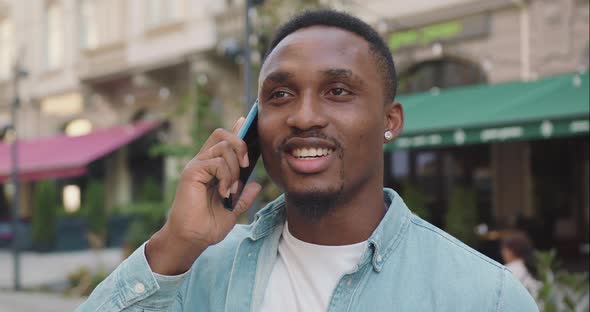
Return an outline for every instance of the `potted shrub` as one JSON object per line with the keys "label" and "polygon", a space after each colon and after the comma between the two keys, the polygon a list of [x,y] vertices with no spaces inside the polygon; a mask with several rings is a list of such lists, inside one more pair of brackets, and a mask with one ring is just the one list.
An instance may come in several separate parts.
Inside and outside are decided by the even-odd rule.
{"label": "potted shrub", "polygon": [[475,190],[468,188],[459,186],[454,188],[450,195],[449,206],[445,219],[446,231],[466,244],[475,247],[478,241],[477,235],[475,232],[475,228],[478,223],[478,219],[477,200]]}
{"label": "potted shrub", "polygon": [[84,195],[84,211],[86,215],[86,219],[88,224],[88,241],[93,248],[101,248],[105,246],[107,231],[107,213],[105,207],[104,192],[104,188],[103,184],[96,181],[91,181],[87,186]]}
{"label": "potted shrub", "polygon": [[48,251],[54,248],[56,235],[56,225],[57,213],[56,209],[58,200],[57,187],[53,181],[40,181],[35,185],[34,194],[34,202],[31,229],[32,240],[33,248],[38,251]]}

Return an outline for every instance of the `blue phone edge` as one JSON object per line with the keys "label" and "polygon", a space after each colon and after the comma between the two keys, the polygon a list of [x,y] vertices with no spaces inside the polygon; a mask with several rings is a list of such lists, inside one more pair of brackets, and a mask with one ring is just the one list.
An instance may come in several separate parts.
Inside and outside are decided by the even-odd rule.
{"label": "blue phone edge", "polygon": [[258,100],[256,100],[252,106],[239,132],[238,133],[238,137],[242,139],[244,138],[246,134],[253,122],[258,112]]}
{"label": "blue phone edge", "polygon": [[[247,116],[237,136],[241,139],[244,139],[248,131],[257,115],[258,111],[258,98],[254,103]],[[223,198],[223,204],[225,208],[229,210],[233,210],[231,197],[227,198]]]}

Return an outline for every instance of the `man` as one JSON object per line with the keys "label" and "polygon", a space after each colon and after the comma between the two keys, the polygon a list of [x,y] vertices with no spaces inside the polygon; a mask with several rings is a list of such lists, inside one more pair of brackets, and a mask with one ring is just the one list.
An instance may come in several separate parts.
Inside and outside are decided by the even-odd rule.
{"label": "man", "polygon": [[383,144],[394,139],[403,129],[403,113],[401,105],[395,102],[396,79],[393,59],[384,42],[370,26],[349,15],[332,11],[304,12],[279,30],[264,61],[259,78],[259,108],[258,127],[264,164],[270,176],[285,194],[259,212],[255,221],[249,226],[234,226],[239,215],[248,209],[261,187],[253,182],[245,186],[232,213],[222,207],[222,199],[238,192],[239,168],[248,166],[247,147],[235,134],[244,120],[239,119],[232,132],[217,129],[183,171],[167,223],[151,239],[124,262],[97,288],[80,311],[159,310],[192,311],[536,311],[535,302],[505,268],[412,214],[393,190],[383,188]]}

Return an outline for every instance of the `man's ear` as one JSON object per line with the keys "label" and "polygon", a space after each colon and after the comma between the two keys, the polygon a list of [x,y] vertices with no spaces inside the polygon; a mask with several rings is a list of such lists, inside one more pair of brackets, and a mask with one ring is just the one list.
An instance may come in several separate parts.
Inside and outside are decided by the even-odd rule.
{"label": "man's ear", "polygon": [[396,138],[402,133],[404,124],[404,115],[402,105],[398,102],[393,101],[385,105],[384,110],[384,133],[389,130],[393,136],[390,140],[384,139],[385,143],[392,141]]}

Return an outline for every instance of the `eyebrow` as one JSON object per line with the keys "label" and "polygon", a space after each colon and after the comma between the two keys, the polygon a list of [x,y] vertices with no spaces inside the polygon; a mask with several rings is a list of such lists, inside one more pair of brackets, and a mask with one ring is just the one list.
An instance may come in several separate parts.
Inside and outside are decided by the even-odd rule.
{"label": "eyebrow", "polygon": [[[322,70],[320,72],[325,80],[347,80],[358,83],[360,85],[364,85],[364,80],[350,70],[349,69],[335,68],[328,69]],[[270,82],[278,84],[283,84],[289,81],[294,77],[293,73],[282,71],[277,71],[269,74],[263,81],[262,86]]]}
{"label": "eyebrow", "polygon": [[288,72],[284,72],[278,71],[280,72],[275,72],[271,73],[265,78],[263,84],[267,81],[271,81],[275,83],[280,84],[284,83],[290,80],[293,76],[293,74]]}
{"label": "eyebrow", "polygon": [[350,70],[348,69],[333,68],[331,69],[322,70],[321,72],[324,77],[324,79],[329,80],[349,80],[360,84],[364,84],[364,81],[359,76],[355,74]]}

